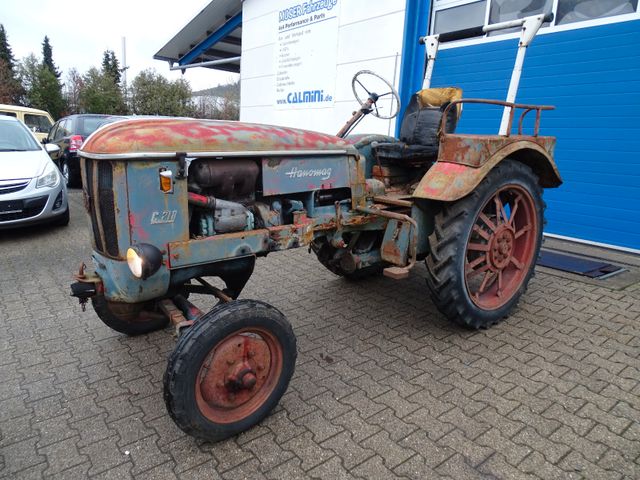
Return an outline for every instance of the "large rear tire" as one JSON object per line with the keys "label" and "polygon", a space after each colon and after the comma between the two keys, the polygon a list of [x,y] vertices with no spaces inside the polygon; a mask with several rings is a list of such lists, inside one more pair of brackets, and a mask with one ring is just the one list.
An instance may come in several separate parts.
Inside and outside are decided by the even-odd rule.
{"label": "large rear tire", "polygon": [[491,171],[471,194],[456,202],[444,204],[441,211],[436,215],[434,232],[429,236],[430,254],[426,260],[428,272],[427,283],[433,300],[438,309],[449,319],[469,328],[486,328],[500,321],[510,313],[526,289],[533,272],[541,245],[545,206],[537,177],[528,166],[513,160],[505,160]]}
{"label": "large rear tire", "polygon": [[102,294],[91,297],[92,307],[100,319],[110,328],[121,333],[132,336],[149,333],[163,328],[168,324],[169,320],[162,314],[150,311],[153,309],[153,302],[141,304],[130,304],[108,302]]}
{"label": "large rear tire", "polygon": [[297,353],[295,336],[290,325],[282,313],[266,303],[249,300],[240,300],[216,306],[201,318],[180,337],[169,359],[164,378],[164,398],[168,412],[179,428],[193,436],[215,442],[238,434],[248,429],[266,417],[277,404],[287,388],[294,371]]}

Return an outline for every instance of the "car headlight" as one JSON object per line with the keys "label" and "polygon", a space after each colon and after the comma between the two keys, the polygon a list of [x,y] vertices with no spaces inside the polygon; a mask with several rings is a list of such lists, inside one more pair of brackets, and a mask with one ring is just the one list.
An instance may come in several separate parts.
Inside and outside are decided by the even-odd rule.
{"label": "car headlight", "polygon": [[152,245],[143,243],[139,243],[128,248],[126,256],[128,265],[132,273],[136,278],[145,279],[156,273],[162,264],[163,256],[159,249]]}
{"label": "car headlight", "polygon": [[53,187],[57,186],[60,180],[60,176],[57,167],[52,163],[48,163],[43,174],[37,179],[36,188]]}

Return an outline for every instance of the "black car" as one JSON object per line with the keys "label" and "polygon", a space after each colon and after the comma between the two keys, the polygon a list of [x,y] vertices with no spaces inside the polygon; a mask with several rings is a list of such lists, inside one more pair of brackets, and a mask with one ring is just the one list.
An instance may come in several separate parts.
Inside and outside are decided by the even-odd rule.
{"label": "black car", "polygon": [[47,139],[45,139],[45,143],[52,143],[58,145],[61,150],[52,158],[62,173],[68,187],[77,187],[81,186],[80,164],[77,153],[86,138],[101,126],[126,117],[118,116],[94,114],[79,114],[62,118],[55,123],[51,128]]}

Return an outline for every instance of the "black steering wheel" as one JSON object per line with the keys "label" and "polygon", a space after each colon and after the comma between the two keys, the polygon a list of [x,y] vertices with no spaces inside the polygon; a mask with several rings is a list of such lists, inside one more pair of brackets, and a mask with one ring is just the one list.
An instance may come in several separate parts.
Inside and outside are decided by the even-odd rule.
{"label": "black steering wheel", "polygon": [[[400,104],[400,99],[399,95],[391,83],[379,75],[369,70],[363,70],[356,73],[352,80],[352,88],[355,98],[362,107],[370,109],[369,113],[380,119],[391,119],[398,115]],[[383,108],[378,106],[377,101],[391,95],[390,114],[384,114],[379,111]],[[376,86],[383,86],[383,89],[388,89],[385,93],[379,94],[368,88],[362,82],[370,84],[375,81]],[[366,92],[367,97],[364,97],[363,91],[359,92],[357,86]]]}

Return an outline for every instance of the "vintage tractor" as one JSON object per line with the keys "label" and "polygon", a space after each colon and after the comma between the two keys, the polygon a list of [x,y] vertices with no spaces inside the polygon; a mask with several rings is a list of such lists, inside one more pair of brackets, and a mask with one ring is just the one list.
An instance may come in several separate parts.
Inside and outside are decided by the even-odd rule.
{"label": "vintage tractor", "polygon": [[[381,111],[383,103],[398,106],[398,96],[390,85],[388,93],[376,94],[366,86],[374,73],[361,71],[352,81],[357,98],[365,90],[361,107],[336,136],[288,128],[233,122],[161,118],[130,119],[107,125],[88,138],[81,150],[83,191],[92,233],[94,272],[81,267],[71,291],[84,304],[89,300],[100,319],[113,329],[133,336],[174,325],[179,340],[169,359],[164,379],[164,397],[169,413],[180,428],[191,435],[215,441],[239,433],[265,418],[286,390],[296,362],[296,339],[283,313],[264,302],[237,299],[251,275],[257,258],[274,252],[307,246],[331,272],[352,279],[381,273],[392,279],[404,279],[418,260],[426,259],[428,288],[438,309],[448,318],[469,328],[486,328],[507,316],[527,287],[541,244],[544,206],[541,189],[562,183],[552,158],[555,138],[538,136],[540,113],[548,107],[487,100],[463,100],[458,89],[424,89],[413,97],[403,118],[401,140],[378,135],[347,135],[365,114],[392,116],[394,112]],[[461,135],[453,133],[464,101],[505,106],[503,131],[498,135]],[[466,31],[427,38],[427,85],[438,42],[464,37]],[[211,294],[219,303],[206,314],[189,301],[189,294]],[[528,111],[537,112],[533,135],[522,134],[522,120]],[[544,22],[543,15],[523,20],[527,36]],[[517,135],[511,134],[515,110],[523,110]],[[217,276],[225,285],[220,289],[204,278]]]}

